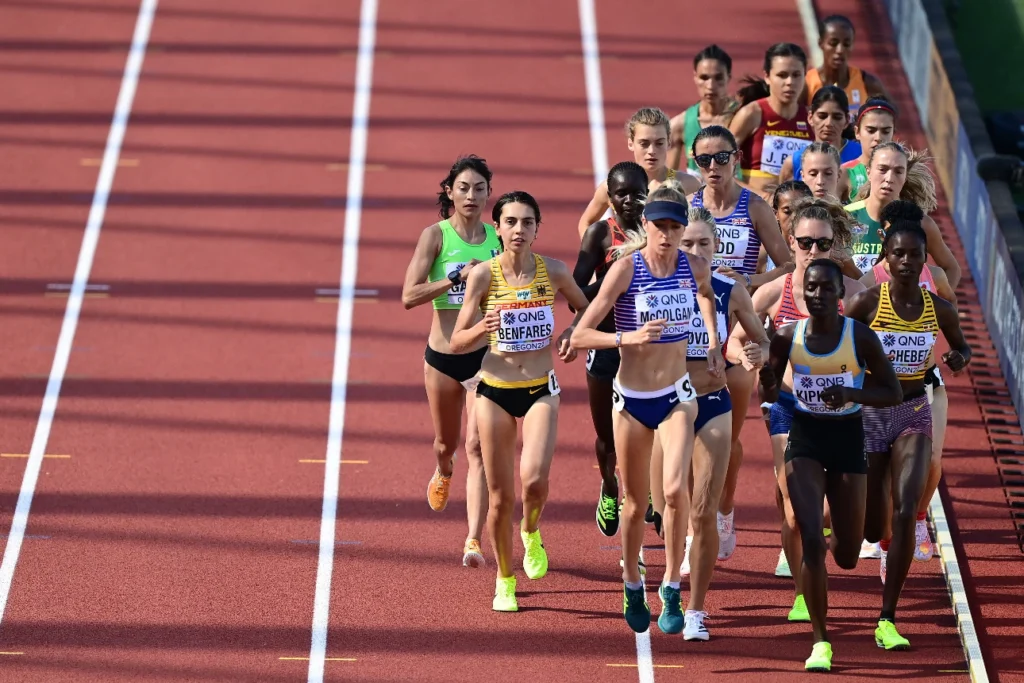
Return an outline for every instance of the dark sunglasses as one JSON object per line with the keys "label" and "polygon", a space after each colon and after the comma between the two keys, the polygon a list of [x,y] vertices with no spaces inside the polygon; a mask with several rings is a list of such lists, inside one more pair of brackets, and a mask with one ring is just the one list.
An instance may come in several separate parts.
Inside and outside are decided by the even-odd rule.
{"label": "dark sunglasses", "polygon": [[802,251],[810,251],[813,244],[817,245],[819,251],[824,252],[830,251],[834,242],[834,238],[793,237]]}
{"label": "dark sunglasses", "polygon": [[706,169],[711,167],[712,160],[720,166],[727,164],[730,160],[731,156],[737,152],[737,150],[733,150],[731,151],[724,151],[713,154],[705,154],[697,155],[694,159],[695,163],[700,167]]}

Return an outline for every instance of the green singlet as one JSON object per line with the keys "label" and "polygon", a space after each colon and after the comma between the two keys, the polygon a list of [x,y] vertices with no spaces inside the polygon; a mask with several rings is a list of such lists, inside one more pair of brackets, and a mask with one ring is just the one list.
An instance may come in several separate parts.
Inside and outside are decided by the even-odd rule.
{"label": "green singlet", "polygon": [[879,221],[872,218],[868,213],[865,199],[848,205],[844,208],[847,212],[853,215],[860,225],[860,229],[855,231],[853,249],[853,262],[862,273],[868,272],[877,261],[882,250],[882,239],[879,233],[882,227]]}
{"label": "green singlet", "polygon": [[856,196],[859,188],[868,183],[867,173],[865,165],[858,160],[843,165],[843,169],[847,172],[848,179],[850,187],[850,196],[852,200]]}
{"label": "green singlet", "polygon": [[[430,269],[429,279],[432,283],[447,278],[451,272],[460,270],[473,259],[483,262],[497,256],[501,250],[501,245],[494,227],[484,222],[485,238],[481,244],[476,245],[466,243],[453,228],[449,220],[445,219],[438,223],[442,236],[441,248]],[[461,282],[433,300],[433,309],[461,309],[466,289],[466,282]]]}

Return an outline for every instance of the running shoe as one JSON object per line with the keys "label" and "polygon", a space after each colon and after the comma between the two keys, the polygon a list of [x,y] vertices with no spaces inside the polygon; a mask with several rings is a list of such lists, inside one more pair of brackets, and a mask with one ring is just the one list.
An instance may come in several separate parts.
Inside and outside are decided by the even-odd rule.
{"label": "running shoe", "polygon": [[788,621],[795,622],[810,622],[810,617],[803,594],[796,596],[793,606],[788,615]]}
{"label": "running shoe", "polygon": [[686,610],[684,617],[685,624],[683,630],[684,640],[689,641],[698,640],[705,641],[709,640],[710,635],[704,623],[707,616],[706,611]]}
{"label": "running shoe", "polygon": [[495,595],[492,604],[492,610],[504,612],[518,612],[518,606],[516,596],[516,576],[511,576],[506,578],[498,577],[496,581]]}
{"label": "running shoe", "polygon": [[887,551],[882,550],[880,557],[880,578],[883,585],[884,585],[886,580],[887,560]]}
{"label": "running shoe", "polygon": [[647,602],[644,588],[632,589],[624,584],[623,612],[626,620],[631,629],[638,633],[643,633],[649,630],[651,618],[651,612]]}
{"label": "running shoe", "polygon": [[716,513],[717,517],[717,527],[719,538],[719,545],[718,560],[724,561],[729,559],[734,552],[737,544],[736,533],[734,525],[734,511],[725,516],[720,513]]}
{"label": "running shoe", "polygon": [[859,556],[860,559],[881,559],[881,549],[879,543],[872,543],[866,540],[863,540]]}
{"label": "running shoe", "polygon": [[684,556],[680,569],[682,579],[690,576],[690,554],[693,537],[688,535],[686,538]]}
{"label": "running shoe", "polygon": [[657,622],[659,627],[663,633],[671,635],[680,633],[684,627],[684,620],[681,608],[681,600],[680,589],[671,587],[663,583],[659,588],[659,594],[663,607]]}
{"label": "running shoe", "polygon": [[774,572],[776,577],[792,577],[792,572],[787,559],[784,549],[780,551],[778,562]]}
{"label": "running shoe", "polygon": [[926,520],[917,520],[915,530],[915,550],[913,559],[920,562],[929,561],[933,556],[934,550]]}
{"label": "running shoe", "polygon": [[649,524],[653,524],[655,520],[654,516],[655,512],[653,506],[653,500],[652,495],[649,491],[649,502],[648,507],[645,513],[645,522]]}
{"label": "running shoe", "polygon": [[611,537],[615,536],[619,528],[620,512],[620,505],[616,497],[606,495],[602,484],[596,514],[596,521],[600,532],[607,537]]}
{"label": "running shoe", "polygon": [[440,474],[439,468],[435,468],[435,472],[429,482],[427,490],[427,497],[428,503],[432,510],[439,512],[445,509],[448,501],[451,482],[451,476],[446,477]]}
{"label": "running shoe", "polygon": [[548,568],[548,558],[539,530],[529,533],[521,530],[521,536],[525,551],[523,562],[523,568],[528,578],[535,580],[542,578],[546,575]]}
{"label": "running shoe", "polygon": [[886,619],[880,620],[874,634],[876,644],[879,648],[883,648],[889,651],[902,651],[910,649],[910,644],[908,640],[899,634],[894,623]]}
{"label": "running shoe", "polygon": [[482,553],[480,543],[477,539],[470,538],[466,540],[464,547],[463,566],[466,567],[477,568],[485,566],[486,562],[485,558]]}
{"label": "running shoe", "polygon": [[831,668],[832,650],[830,642],[822,641],[814,644],[811,655],[805,662],[805,670],[815,672],[829,672]]}
{"label": "running shoe", "polygon": [[830,537],[832,533],[832,529],[828,527],[824,527],[823,530],[823,536],[826,538]]}

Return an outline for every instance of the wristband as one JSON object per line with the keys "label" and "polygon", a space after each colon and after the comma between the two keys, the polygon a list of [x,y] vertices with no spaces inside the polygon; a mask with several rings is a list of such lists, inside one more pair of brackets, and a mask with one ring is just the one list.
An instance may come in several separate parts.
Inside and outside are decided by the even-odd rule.
{"label": "wristband", "polygon": [[622,332],[621,331],[617,331],[615,337],[615,343],[616,347],[621,347],[622,336]]}
{"label": "wristband", "polygon": [[751,278],[748,274],[742,273],[743,277],[745,278],[746,282],[748,288],[752,287],[752,283]]}

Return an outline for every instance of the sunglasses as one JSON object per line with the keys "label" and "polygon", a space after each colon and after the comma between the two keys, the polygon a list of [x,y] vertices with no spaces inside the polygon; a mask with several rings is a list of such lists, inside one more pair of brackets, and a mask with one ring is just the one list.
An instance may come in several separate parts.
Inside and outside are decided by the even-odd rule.
{"label": "sunglasses", "polygon": [[724,151],[713,154],[705,154],[697,155],[694,159],[695,163],[700,167],[706,169],[711,167],[712,160],[720,166],[727,164],[733,154],[736,154],[737,150]]}
{"label": "sunglasses", "polygon": [[834,242],[834,238],[793,237],[802,251],[810,251],[813,244],[816,244],[819,251],[824,252],[830,251]]}

